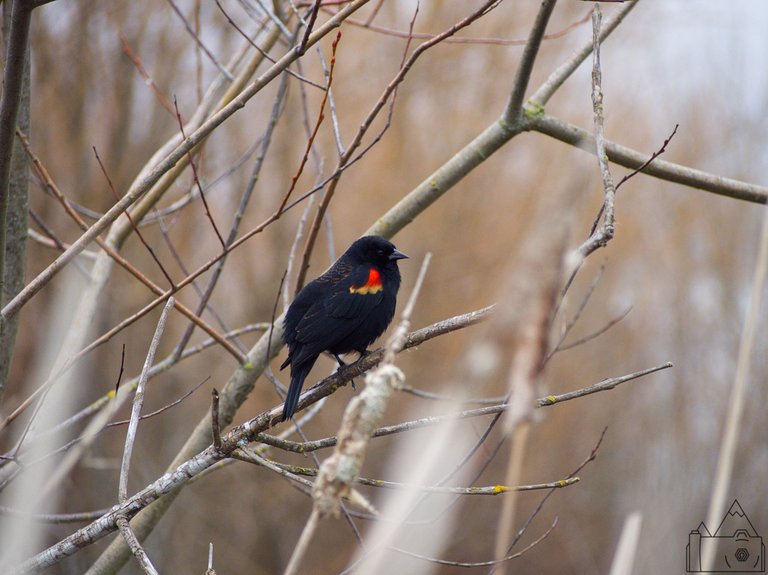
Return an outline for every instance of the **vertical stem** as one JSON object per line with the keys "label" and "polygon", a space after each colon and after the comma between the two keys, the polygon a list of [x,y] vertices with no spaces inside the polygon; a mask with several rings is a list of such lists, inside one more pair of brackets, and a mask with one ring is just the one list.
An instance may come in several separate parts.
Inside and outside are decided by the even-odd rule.
{"label": "vertical stem", "polygon": [[[763,318],[760,311],[764,289],[768,275],[768,211],[764,211],[761,238],[750,300],[741,337],[736,368],[736,372],[721,444],[706,523],[710,530],[714,530],[724,516],[730,486],[746,396],[745,392],[748,381],[752,352],[758,324]],[[706,547],[702,559],[702,572],[709,571],[715,558],[715,547]]]}
{"label": "vertical stem", "polygon": [[[17,150],[14,155],[15,133],[20,111],[24,129],[29,127],[29,63],[27,58],[31,8],[23,0],[7,0],[4,4],[4,37],[8,39],[5,48],[5,67],[2,98],[0,102],[0,304],[9,300],[23,287],[25,266],[27,201],[27,177],[25,156]],[[0,316],[0,403],[4,391],[17,330],[18,320],[11,322]]]}

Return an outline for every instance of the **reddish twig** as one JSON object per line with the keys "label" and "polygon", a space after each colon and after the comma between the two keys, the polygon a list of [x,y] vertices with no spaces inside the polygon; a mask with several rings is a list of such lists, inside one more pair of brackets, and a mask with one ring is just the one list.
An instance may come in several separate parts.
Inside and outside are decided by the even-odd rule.
{"label": "reddish twig", "polygon": [[[373,25],[370,22],[370,18],[364,22],[351,18],[346,20],[351,25],[386,35],[401,38],[408,38],[429,40],[435,37],[435,34],[423,33],[414,33],[409,36],[409,33],[381,26]],[[523,39],[514,39],[492,38],[481,37],[477,38],[467,37],[452,37],[445,39],[445,43],[490,45],[513,46],[522,46],[526,44],[527,40]],[[585,16],[567,26],[563,29],[553,33],[543,35],[542,40],[553,40],[563,37],[573,30],[589,21],[591,12],[588,12]]]}
{"label": "reddish twig", "polygon": [[[142,235],[138,226],[132,217],[129,210],[126,210],[125,215],[130,223],[137,236],[159,268],[171,286],[173,287],[174,283],[169,273],[163,265],[152,248]],[[120,197],[115,188],[99,155],[94,145],[92,148],[98,163],[112,193],[116,201],[120,202]]]}
{"label": "reddish twig", "polygon": [[[187,155],[188,161],[193,173],[193,180],[198,189],[202,201],[205,209],[205,212],[222,247],[225,248],[226,244],[214,220],[208,204],[202,187],[200,183],[196,166],[193,159],[191,150],[187,150]],[[184,128],[184,123],[181,114],[180,114],[176,97],[174,97],[174,104],[175,114],[178,122],[183,141],[187,137]]]}
{"label": "reddish twig", "polygon": [[283,211],[290,197],[294,190],[306,164],[315,139],[321,125],[325,118],[324,110],[333,79],[333,73],[335,68],[337,47],[341,38],[341,31],[339,31],[332,45],[332,54],[327,81],[315,126],[307,142],[307,145],[296,174],[292,178],[291,186],[279,206],[278,211]]}
{"label": "reddish twig", "polygon": [[160,89],[143,66],[143,62],[134,52],[131,47],[127,38],[121,30],[118,33],[121,43],[123,52],[131,61],[138,72],[155,95],[161,104],[170,114],[174,114],[173,108],[169,99]]}

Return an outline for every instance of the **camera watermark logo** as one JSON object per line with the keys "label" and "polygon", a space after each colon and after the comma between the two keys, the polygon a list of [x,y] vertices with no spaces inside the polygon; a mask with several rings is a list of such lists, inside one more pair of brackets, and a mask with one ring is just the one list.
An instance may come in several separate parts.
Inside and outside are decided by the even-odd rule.
{"label": "camera watermark logo", "polygon": [[[714,534],[710,534],[706,525],[702,522],[697,529],[689,533],[689,542],[686,548],[686,571],[690,573],[713,572],[765,572],[765,547],[761,536],[757,532],[737,500],[735,500]],[[709,547],[714,549],[714,561],[710,568],[705,571],[702,565],[702,558]]]}

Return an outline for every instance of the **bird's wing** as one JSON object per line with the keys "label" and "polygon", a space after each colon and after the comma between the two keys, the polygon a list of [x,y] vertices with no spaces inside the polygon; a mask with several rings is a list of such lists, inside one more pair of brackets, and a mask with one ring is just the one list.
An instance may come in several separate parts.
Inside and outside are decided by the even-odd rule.
{"label": "bird's wing", "polygon": [[329,315],[336,318],[363,320],[370,312],[380,304],[383,298],[383,286],[381,276],[375,268],[358,268],[338,281],[335,285],[326,304]]}
{"label": "bird's wing", "polygon": [[380,304],[383,298],[383,290],[370,283],[370,271],[366,268],[355,270],[344,276],[334,278],[329,282],[332,286],[326,297],[315,299],[308,307],[296,326],[295,338],[302,346],[297,362],[332,348],[343,341],[363,323],[373,309]]}

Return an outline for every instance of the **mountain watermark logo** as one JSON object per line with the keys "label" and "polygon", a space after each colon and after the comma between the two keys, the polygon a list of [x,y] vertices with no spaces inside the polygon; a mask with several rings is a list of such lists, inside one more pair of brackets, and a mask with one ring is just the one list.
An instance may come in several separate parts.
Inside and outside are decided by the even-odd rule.
{"label": "mountain watermark logo", "polygon": [[[715,572],[765,572],[765,547],[761,536],[759,536],[737,500],[734,501],[715,533],[711,534],[703,522],[689,534],[689,542],[686,548],[686,571],[690,573]],[[705,571],[702,565],[702,558],[709,547],[714,548],[714,560],[712,566]]]}

